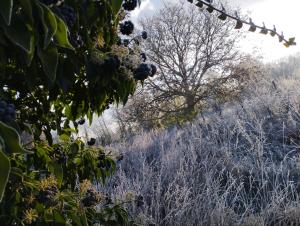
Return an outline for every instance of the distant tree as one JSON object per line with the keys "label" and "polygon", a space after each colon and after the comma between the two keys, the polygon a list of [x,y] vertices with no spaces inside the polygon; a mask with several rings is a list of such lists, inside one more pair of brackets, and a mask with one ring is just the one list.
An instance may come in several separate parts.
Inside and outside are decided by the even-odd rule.
{"label": "distant tree", "polygon": [[155,64],[158,68],[158,76],[145,82],[142,94],[138,92],[129,103],[122,118],[134,122],[145,128],[153,126],[158,123],[149,123],[153,120],[162,120],[163,124],[174,123],[192,119],[206,103],[210,98],[227,98],[235,93],[235,91],[241,82],[241,78],[250,74],[243,70],[237,70],[239,65],[246,59],[238,50],[238,43],[243,34],[239,32],[234,31],[234,23],[231,21],[223,21],[210,16],[208,12],[199,13],[198,9],[191,5],[186,5],[182,3],[166,6],[154,16],[141,22],[143,29],[147,30],[149,37],[144,44],[147,58]]}

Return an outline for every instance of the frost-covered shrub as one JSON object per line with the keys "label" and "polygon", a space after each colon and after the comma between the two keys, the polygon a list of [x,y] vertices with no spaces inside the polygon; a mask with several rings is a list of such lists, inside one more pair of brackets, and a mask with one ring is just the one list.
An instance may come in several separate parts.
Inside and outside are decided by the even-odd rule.
{"label": "frost-covered shrub", "polygon": [[299,212],[300,178],[300,92],[299,88],[300,82],[294,77],[277,78],[275,82],[271,76],[250,85],[238,102],[232,103],[223,109],[222,114],[208,111],[192,123],[187,124],[183,127],[173,127],[163,131],[154,131],[138,135],[130,141],[118,144],[113,147],[123,153],[124,158],[119,164],[117,178],[110,181],[110,187],[107,192],[114,191],[117,199],[133,193],[143,198],[141,202],[133,202],[128,205],[131,214],[143,224],[170,225],[284,225],[299,224],[300,218]]}

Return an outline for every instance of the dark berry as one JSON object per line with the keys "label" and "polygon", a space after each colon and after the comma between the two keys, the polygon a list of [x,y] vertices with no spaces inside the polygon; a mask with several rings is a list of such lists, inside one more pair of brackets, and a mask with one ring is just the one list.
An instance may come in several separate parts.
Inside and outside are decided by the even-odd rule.
{"label": "dark berry", "polygon": [[153,77],[157,72],[157,67],[154,65],[152,64],[150,65],[152,70],[151,73],[150,77]]}
{"label": "dark berry", "polygon": [[56,127],[56,123],[54,122],[53,121],[50,125],[50,126],[52,130],[56,130],[57,128]]}
{"label": "dark berry", "polygon": [[85,124],[85,119],[83,118],[81,118],[78,122],[79,125],[81,125]]}
{"label": "dark berry", "polygon": [[98,164],[98,167],[102,169],[104,169],[106,166],[105,162],[102,160],[100,160]]}
{"label": "dark berry", "polygon": [[123,41],[123,45],[126,47],[128,47],[130,43],[130,40],[128,39],[124,39]]}
{"label": "dark berry", "polygon": [[81,48],[84,44],[82,39],[80,35],[76,34],[78,35],[69,35],[69,40],[73,47],[77,48],[75,49]]}
{"label": "dark berry", "polygon": [[105,199],[106,203],[105,202],[106,205],[113,204],[112,199],[107,195]]}
{"label": "dark berry", "polygon": [[126,21],[120,24],[120,32],[124,35],[128,35],[132,34],[132,33],[134,29],[134,24],[130,21]]}
{"label": "dark berry", "polygon": [[145,62],[147,59],[146,54],[144,53],[142,53],[140,54],[143,62]]}
{"label": "dark berry", "polygon": [[116,45],[120,46],[122,43],[122,39],[118,36],[116,41]]}
{"label": "dark berry", "polygon": [[147,39],[148,35],[146,31],[143,31],[141,36],[143,39]]}
{"label": "dark berry", "polygon": [[139,195],[138,197],[137,195],[136,202],[137,207],[140,207],[144,205],[144,203],[143,196]]}
{"label": "dark berry", "polygon": [[67,155],[64,153],[62,153],[58,158],[58,163],[61,164],[66,165],[67,161]]}
{"label": "dark berry", "polygon": [[65,5],[60,7],[57,10],[57,12],[65,22],[68,26],[69,28],[73,27],[74,23],[75,25],[76,20],[76,16],[75,11],[72,7]]}
{"label": "dark berry", "polygon": [[130,11],[134,10],[137,6],[137,0],[125,0],[123,4],[123,8],[128,11]]}
{"label": "dark berry", "polygon": [[134,78],[137,80],[144,80],[149,76],[151,75],[152,71],[152,69],[150,65],[145,63],[141,63],[143,64],[140,64],[138,68],[134,71]]}
{"label": "dark berry", "polygon": [[82,203],[85,207],[89,207],[94,206],[99,202],[99,197],[96,191],[92,189],[88,189],[87,193],[86,191],[86,196],[82,199]]}
{"label": "dark berry", "polygon": [[116,70],[120,67],[121,63],[121,62],[118,56],[116,55],[109,55],[108,58],[105,59],[103,67],[105,67],[106,70],[110,71],[114,71]]}
{"label": "dark berry", "polygon": [[100,161],[105,159],[105,153],[101,153],[98,157],[99,162]]}
{"label": "dark berry", "polygon": [[88,145],[91,146],[95,145],[96,141],[96,139],[95,138],[91,138],[90,141],[87,142]]}
{"label": "dark berry", "polygon": [[9,123],[15,120],[16,116],[16,112],[15,107],[13,104],[7,104],[7,102],[2,100],[0,102],[0,121],[4,122],[5,123]]}
{"label": "dark berry", "polygon": [[40,191],[39,192],[37,196],[37,200],[41,203],[42,203],[47,206],[55,205],[56,204],[55,197],[58,192],[58,190],[57,186],[53,185],[52,185]]}

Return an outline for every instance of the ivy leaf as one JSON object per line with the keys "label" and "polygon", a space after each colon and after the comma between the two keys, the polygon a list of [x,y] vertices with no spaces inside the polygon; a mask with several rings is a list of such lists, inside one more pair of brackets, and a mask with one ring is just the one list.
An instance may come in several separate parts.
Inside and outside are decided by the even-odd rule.
{"label": "ivy leaf", "polygon": [[32,6],[31,4],[32,0],[19,0],[21,5],[23,9],[26,13],[28,16],[30,20],[30,23],[33,24],[33,15]]}
{"label": "ivy leaf", "polygon": [[6,155],[5,155],[1,149],[0,150],[0,203],[1,203],[5,190],[6,185],[8,180],[11,168],[10,161]]}
{"label": "ivy leaf", "polygon": [[34,36],[31,25],[25,24],[22,18],[18,16],[14,16],[10,26],[6,27],[4,27],[6,36],[13,42],[24,50],[29,54],[33,53],[34,47]]}
{"label": "ivy leaf", "polygon": [[70,137],[66,134],[62,134],[59,136],[59,140],[63,142],[67,142],[66,143],[70,141]]}
{"label": "ivy leaf", "polygon": [[45,31],[44,48],[47,48],[51,41],[53,37],[56,34],[57,30],[57,22],[54,14],[48,7],[44,6],[43,7],[43,23]]}
{"label": "ivy leaf", "polygon": [[3,139],[5,143],[5,151],[8,153],[29,153],[24,149],[22,148],[20,142],[20,138],[17,132],[14,128],[10,127],[5,124],[1,122],[0,123],[0,135]]}
{"label": "ivy leaf", "polygon": [[111,4],[112,8],[114,14],[117,15],[122,5],[122,2],[124,1],[120,0],[111,0]]}
{"label": "ivy leaf", "polygon": [[80,217],[74,213],[71,213],[71,218],[74,223],[79,226],[82,226],[82,224],[80,220]]}
{"label": "ivy leaf", "polygon": [[43,66],[43,69],[48,78],[51,82],[52,83],[55,81],[56,77],[57,68],[58,64],[58,52],[57,48],[53,46],[49,46],[46,50],[38,49],[38,55],[40,59]]}
{"label": "ivy leaf", "polygon": [[68,38],[68,30],[65,24],[62,19],[61,19],[57,16],[55,16],[57,24],[57,30],[54,36],[54,37],[56,41],[58,46],[65,48],[71,49],[74,50],[73,46],[69,43]]}
{"label": "ivy leaf", "polygon": [[0,3],[0,12],[7,25],[10,25],[11,21],[12,12],[13,4],[13,0],[1,0]]}
{"label": "ivy leaf", "polygon": [[53,163],[51,168],[50,169],[55,176],[57,178],[59,187],[62,185],[63,177],[63,172],[62,165],[57,163]]}
{"label": "ivy leaf", "polygon": [[57,211],[54,211],[54,218],[56,223],[59,224],[63,224],[63,226],[66,222],[64,219],[63,215],[60,215],[62,214]]}

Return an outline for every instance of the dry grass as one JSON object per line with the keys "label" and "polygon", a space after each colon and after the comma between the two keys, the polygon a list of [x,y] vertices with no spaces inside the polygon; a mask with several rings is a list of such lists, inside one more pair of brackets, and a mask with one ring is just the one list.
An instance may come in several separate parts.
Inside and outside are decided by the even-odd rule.
{"label": "dry grass", "polygon": [[232,104],[224,109],[222,115],[207,111],[203,117],[181,128],[174,127],[164,131],[155,131],[140,134],[130,141],[118,144],[113,147],[126,155],[120,164],[115,177],[110,180],[109,187],[98,188],[114,194],[118,197],[122,197],[127,191],[142,195],[144,199],[143,207],[138,207],[133,203],[128,205],[129,213],[142,224],[146,225],[152,223],[158,225],[174,226],[191,225],[245,225],[249,226],[270,225],[300,225],[300,204],[299,200],[300,188],[300,81],[291,77],[290,78],[276,81],[276,90],[270,80],[263,81],[250,87],[240,102]]}

